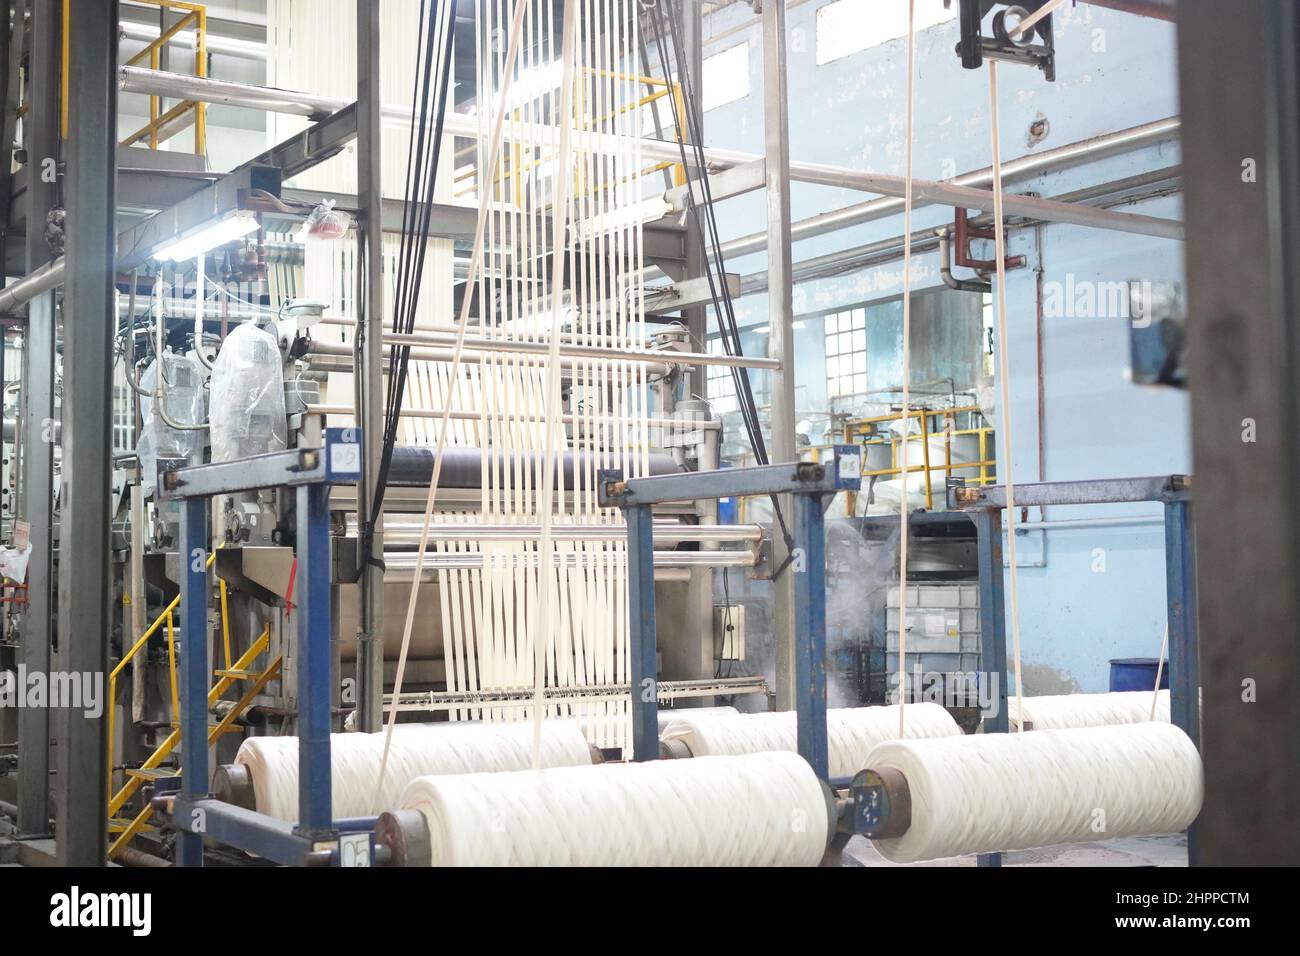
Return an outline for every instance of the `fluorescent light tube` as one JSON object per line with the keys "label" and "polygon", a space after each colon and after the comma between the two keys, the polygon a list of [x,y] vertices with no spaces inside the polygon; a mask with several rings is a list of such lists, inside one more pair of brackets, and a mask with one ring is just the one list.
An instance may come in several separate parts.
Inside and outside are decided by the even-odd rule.
{"label": "fluorescent light tube", "polygon": [[188,260],[219,246],[240,238],[257,229],[259,224],[254,213],[246,210],[237,210],[214,222],[210,222],[187,232],[170,244],[163,247],[155,252],[153,258],[162,261],[181,261]]}

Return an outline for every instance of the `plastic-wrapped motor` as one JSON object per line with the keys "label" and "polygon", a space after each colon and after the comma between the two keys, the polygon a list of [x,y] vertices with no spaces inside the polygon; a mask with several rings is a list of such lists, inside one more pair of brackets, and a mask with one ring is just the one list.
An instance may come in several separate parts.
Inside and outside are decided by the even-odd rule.
{"label": "plastic-wrapped motor", "polygon": [[276,338],[250,322],[239,326],[227,336],[214,363],[210,386],[212,460],[216,462],[231,461],[287,448],[287,423],[283,389],[282,362]]}
{"label": "plastic-wrapped motor", "polygon": [[[202,429],[179,429],[169,426],[156,411],[153,398],[156,388],[159,362],[153,361],[142,373],[139,384],[148,394],[140,398],[142,430],[136,447],[142,470],[142,484],[147,494],[155,484],[158,457],[185,458],[196,464],[203,445]],[[206,417],[203,372],[196,360],[182,354],[165,352],[162,359],[164,394],[167,416],[173,422],[187,425],[202,424]]]}

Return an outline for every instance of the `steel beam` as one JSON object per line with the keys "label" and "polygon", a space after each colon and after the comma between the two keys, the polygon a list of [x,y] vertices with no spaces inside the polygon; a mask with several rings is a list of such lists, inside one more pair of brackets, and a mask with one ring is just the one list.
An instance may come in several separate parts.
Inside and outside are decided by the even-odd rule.
{"label": "steel beam", "polygon": [[1185,175],[1187,310],[1191,412],[1197,478],[1196,540],[1205,797],[1197,825],[1200,859],[1207,866],[1300,864],[1300,595],[1293,583],[1300,574],[1300,389],[1300,340],[1295,319],[1300,312],[1300,99],[1300,12],[1295,4],[1254,0],[1226,7],[1213,0],[1183,0],[1178,4],[1180,95],[1183,111],[1183,166]]}
{"label": "steel beam", "polygon": [[794,662],[797,744],[798,751],[821,780],[829,781],[826,668],[826,617],[824,500],[821,494],[799,494],[794,497],[794,539],[803,552],[802,561],[788,570],[787,575],[793,580],[795,601]]}
{"label": "steel beam", "polygon": [[[208,506],[206,497],[194,497],[180,501],[181,616],[180,691],[182,706],[180,717],[181,743],[181,797],[195,802],[208,796],[210,778],[208,736],[208,696],[210,668],[209,655],[208,607],[211,590],[207,568],[208,528]],[[177,862],[179,866],[196,867],[203,863],[203,833],[208,829],[205,824],[195,827],[181,826],[177,839]],[[200,823],[202,818],[186,820],[186,824]]]}
{"label": "steel beam", "polygon": [[[1017,483],[1015,487],[1015,502],[1017,507],[1146,502],[1166,502],[1185,498],[1191,487],[1191,477],[1183,475],[1053,482]],[[1004,509],[1006,505],[1006,488],[1001,485],[987,486],[953,486],[949,488],[948,506],[955,509]]]}
{"label": "steel beam", "polygon": [[319,483],[299,486],[296,493],[298,532],[298,596],[296,656],[298,697],[299,821],[295,833],[313,839],[326,839],[332,834],[331,729],[331,592],[328,485]]}
{"label": "steel beam", "polygon": [[632,721],[633,759],[639,762],[657,759],[659,755],[657,716],[658,702],[657,633],[654,588],[653,515],[648,504],[625,508],[628,542],[629,613],[630,617],[629,654],[632,698]]}
{"label": "steel beam", "polygon": [[372,528],[382,453],[385,415],[383,327],[382,220],[382,128],[380,86],[380,4],[357,2],[357,171],[359,218],[357,233],[358,257],[356,300],[358,304],[355,342],[355,403],[364,436],[362,477],[357,486],[357,519],[364,531],[369,529],[369,553],[362,558],[359,596],[360,610],[357,634],[357,715],[359,731],[373,733],[381,729],[383,696],[383,516],[379,513]]}
{"label": "steel beam", "polygon": [[[1171,239],[1183,239],[1182,223],[1173,220],[1056,202],[1029,196],[1004,196],[1003,203],[1005,214]],[[905,187],[902,177],[815,163],[791,162],[789,166],[791,180],[901,197]],[[952,183],[913,179],[914,199],[918,205],[932,203],[992,212],[992,194],[989,190],[965,187]],[[340,112],[349,105],[347,101],[313,96],[301,92],[246,86],[247,93],[262,101],[257,108],[301,114],[305,103],[323,109],[331,106]],[[763,156],[741,151],[704,147],[704,162],[709,170],[720,170],[764,160]],[[642,157],[649,162],[682,162],[678,143],[646,139],[641,142]],[[445,119],[446,134],[472,137],[478,135],[476,117],[452,112]],[[502,132],[507,142],[522,139],[533,141],[543,134],[541,126],[518,122],[507,122]],[[613,135],[587,132],[582,134],[592,149],[620,149],[621,140]],[[383,106],[383,116],[409,120],[410,107]],[[202,83],[190,84],[191,78],[180,78],[196,88],[190,98],[212,101],[218,94],[205,92]],[[170,81],[164,77],[155,77],[165,90]],[[784,8],[778,16],[784,25]],[[765,77],[770,80],[772,71],[765,71]],[[229,88],[219,95],[229,96]]]}
{"label": "steel beam", "polygon": [[[56,335],[55,295],[47,290],[30,298],[24,341],[21,395],[22,453],[17,513],[28,523],[32,552],[28,567],[28,602],[21,619],[21,654],[28,673],[48,674],[53,630],[53,498],[54,394]],[[29,277],[50,259],[43,228],[37,228],[57,201],[57,184],[41,173],[49,167],[45,159],[57,160],[59,14],[57,0],[32,0],[30,30],[29,110],[24,121],[30,171],[26,193],[26,263]],[[43,836],[49,829],[49,709],[24,707],[19,714],[19,833]]]}
{"label": "steel beam", "polygon": [[[76,29],[69,31],[69,111],[73,119],[68,140],[67,167],[66,291],[64,300],[62,505],[60,534],[59,603],[60,668],[106,682],[110,633],[110,485],[112,458],[113,348],[116,234],[115,227],[115,175],[117,136],[117,88],[111,80],[117,64],[118,2],[78,4]],[[57,822],[58,858],[63,866],[102,866],[106,861],[107,782],[105,719],[73,706],[65,709],[66,729],[57,742],[59,794]]]}
{"label": "steel beam", "polygon": [[[769,356],[779,365],[771,374],[771,397],[769,461],[776,463],[796,461],[796,429],[793,276],[791,241],[791,169],[789,142],[785,3],[765,3],[762,13],[763,73],[768,284]],[[776,710],[790,710],[795,704],[795,583],[787,565],[789,546],[782,533],[773,534],[773,566],[786,569],[773,580],[774,615],[773,622],[776,668]],[[777,507],[786,515],[791,515],[793,500],[787,495],[777,499]]]}

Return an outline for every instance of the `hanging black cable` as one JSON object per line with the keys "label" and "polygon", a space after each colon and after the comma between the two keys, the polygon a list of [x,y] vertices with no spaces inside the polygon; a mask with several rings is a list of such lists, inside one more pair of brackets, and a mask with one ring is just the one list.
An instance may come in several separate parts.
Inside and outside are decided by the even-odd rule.
{"label": "hanging black cable", "polygon": [[[417,41],[420,66],[412,99],[413,134],[408,149],[401,243],[397,257],[392,332],[411,335],[415,328],[435,198],[451,72],[455,23],[454,4],[436,4],[433,18],[426,18],[427,5],[422,4]],[[410,346],[394,346],[389,350],[386,404],[382,451],[370,519],[372,525],[379,520],[399,428],[410,359]],[[432,110],[433,124],[428,122]]]}
{"label": "hanging black cable", "polygon": [[[692,224],[708,248],[705,257],[705,273],[724,351],[729,356],[744,357],[731,294],[726,281],[725,264],[703,146],[703,128],[689,65],[686,60],[673,0],[662,0],[661,24],[655,33],[661,63],[668,80],[668,52],[666,35],[671,35],[678,80],[682,87],[682,109],[678,105],[678,98],[669,96],[678,131],[686,129],[687,137],[678,137],[683,166],[686,170],[687,206]],[[756,461],[762,466],[769,461],[747,367],[733,366],[731,370],[742,421]],[[794,553],[793,539],[778,498],[771,496],[775,516],[789,555],[773,576],[778,576],[791,561]],[[685,138],[690,138],[691,160],[687,158]],[[695,182],[700,186],[701,198],[696,200]]]}

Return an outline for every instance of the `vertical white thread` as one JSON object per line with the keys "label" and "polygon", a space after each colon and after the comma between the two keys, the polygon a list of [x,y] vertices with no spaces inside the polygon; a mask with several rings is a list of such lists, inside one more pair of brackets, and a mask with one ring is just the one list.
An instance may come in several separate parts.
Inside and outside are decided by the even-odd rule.
{"label": "vertical white thread", "polygon": [[[908,451],[910,426],[910,342],[911,302],[911,239],[913,172],[914,81],[915,34],[914,29],[914,0],[908,0],[908,23],[906,69],[905,178],[903,280],[902,389],[902,415],[899,574],[899,701],[898,720],[900,737],[905,735],[907,604],[907,581],[909,497],[910,480]],[[925,420],[921,418],[921,441],[926,441]]]}
{"label": "vertical white thread", "polygon": [[[1018,570],[1016,554],[1016,535],[1017,519],[1014,501],[1014,476],[1011,437],[1013,433],[1010,394],[1011,369],[1009,355],[1006,313],[1005,236],[1002,205],[1002,188],[997,60],[988,60],[993,192],[997,294],[998,376],[1000,380],[1000,417],[999,428],[1006,472],[1003,479],[1006,495],[1009,600],[1016,699],[1021,706],[1023,697],[1018,590]],[[1019,723],[1016,730],[1024,730]]]}
{"label": "vertical white thread", "polygon": [[[375,783],[375,802],[379,799],[383,784],[414,621],[430,527],[447,439],[449,416],[452,404],[450,394],[443,397],[434,462],[423,516],[423,520],[395,677],[393,694],[385,731],[384,751]],[[480,183],[480,201],[474,242],[470,260],[466,289],[473,287],[483,255],[487,208],[491,193],[484,183],[490,184],[496,173],[496,146],[501,142],[512,70],[519,46],[522,20],[529,0],[517,0],[506,55],[508,67],[504,73],[501,105],[497,112],[492,139],[493,144],[488,167]],[[449,377],[454,380],[459,372],[472,296],[466,294],[462,301]]]}

